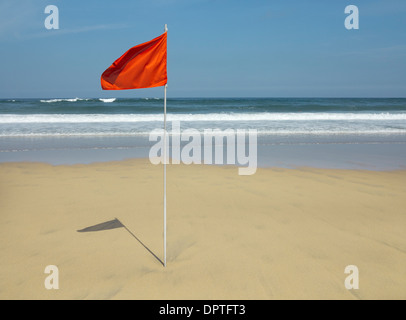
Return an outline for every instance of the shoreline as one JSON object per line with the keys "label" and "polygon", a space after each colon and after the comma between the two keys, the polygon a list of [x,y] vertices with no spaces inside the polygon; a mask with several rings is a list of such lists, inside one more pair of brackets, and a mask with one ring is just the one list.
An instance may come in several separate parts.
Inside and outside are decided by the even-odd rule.
{"label": "shoreline", "polygon": [[[129,160],[88,164],[60,165],[27,162],[0,163],[0,253],[3,258],[0,262],[0,298],[8,299],[260,299],[406,299],[406,217],[404,210],[406,203],[406,170],[384,171],[302,168],[259,168],[254,176],[239,176],[237,168],[230,166],[184,165],[168,165],[168,268],[162,266],[162,165],[154,166],[146,159]],[[45,290],[44,285],[44,267],[55,264],[59,269],[61,287],[57,290]],[[344,285],[346,275],[343,270],[349,265],[357,265],[360,273],[360,290],[347,290]]]}
{"label": "shoreline", "polygon": [[[159,167],[163,168],[163,164],[152,164],[148,158],[143,158],[125,158],[117,160],[104,160],[81,163],[53,163],[45,161],[31,161],[27,160],[23,161],[0,161],[0,168],[9,166],[13,167],[26,165],[29,166],[34,165],[43,166],[47,166],[55,168],[61,167],[72,168],[77,168],[82,167],[119,165],[123,163],[129,163],[133,162],[146,163],[154,167]],[[275,171],[284,170],[290,171],[317,170],[323,171],[364,172],[391,173],[400,172],[398,173],[406,172],[406,164],[404,168],[378,169],[364,168],[344,168],[322,167],[303,165],[299,165],[297,166],[274,166],[258,167],[257,170]],[[172,164],[172,158],[169,158],[170,163],[167,164],[167,168],[174,167],[209,167],[224,168],[228,170],[234,170],[238,173],[238,169],[243,167],[236,164],[207,164],[203,163],[199,164],[183,164],[185,163],[177,164]],[[256,172],[252,175],[247,176],[254,176],[258,174]]]}
{"label": "shoreline", "polygon": [[[406,169],[406,148],[402,148],[406,143],[404,135],[394,136],[382,136],[344,137],[343,136],[313,136],[311,140],[308,136],[298,137],[280,136],[259,136],[257,144],[257,167],[262,168],[273,167],[294,168],[305,166],[317,168],[346,169],[364,169],[379,171]],[[148,158],[151,147],[156,143],[148,141],[148,137],[79,137],[59,137],[33,138],[0,138],[0,163],[28,161],[43,162],[54,164],[86,164],[97,162],[121,161],[126,159],[139,158],[137,159]],[[226,159],[227,144],[223,148],[223,159]],[[188,143],[182,142],[181,147]],[[168,152],[173,157],[169,147]]]}

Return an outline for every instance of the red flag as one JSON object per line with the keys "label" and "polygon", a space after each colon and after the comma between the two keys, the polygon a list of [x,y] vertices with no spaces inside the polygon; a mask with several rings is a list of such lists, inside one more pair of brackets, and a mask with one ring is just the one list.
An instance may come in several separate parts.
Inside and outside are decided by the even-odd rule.
{"label": "red flag", "polygon": [[167,84],[167,32],[150,41],[138,45],[130,49],[112,64],[101,76],[101,85],[104,90],[117,90],[136,89],[163,86]]}

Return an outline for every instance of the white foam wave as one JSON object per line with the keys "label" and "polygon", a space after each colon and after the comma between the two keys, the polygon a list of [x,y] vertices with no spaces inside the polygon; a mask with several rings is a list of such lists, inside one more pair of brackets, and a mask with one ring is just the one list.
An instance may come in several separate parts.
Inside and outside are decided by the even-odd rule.
{"label": "white foam wave", "polygon": [[[358,136],[391,135],[395,134],[402,135],[406,135],[406,130],[401,130],[391,129],[376,130],[339,130],[335,131],[323,130],[315,130],[311,131],[299,130],[258,130],[257,133],[260,136],[318,136],[322,135],[329,136],[348,136],[353,135]],[[107,136],[111,137],[128,136],[148,136],[152,129],[148,131],[124,132],[82,132],[78,131],[66,132],[49,132],[27,133],[16,132],[12,133],[0,133],[0,138],[13,137],[73,137],[77,136],[82,137],[88,137]],[[220,131],[214,131],[209,134],[211,135],[218,135],[222,136],[224,132]],[[168,129],[168,133],[171,137],[174,134]],[[204,129],[197,130],[202,134],[204,134]]]}
{"label": "white foam wave", "polygon": [[[211,113],[207,114],[168,114],[167,121],[204,122],[210,122],[239,121],[243,122],[258,121],[385,121],[406,120],[406,113],[305,113],[238,113],[232,114]],[[15,123],[109,123],[124,122],[128,123],[139,122],[152,122],[163,121],[163,114],[48,114],[36,114],[28,115],[6,114],[0,116],[0,123],[8,124]]]}
{"label": "white foam wave", "polygon": [[44,103],[48,103],[65,102],[71,102],[84,101],[88,101],[89,99],[74,98],[70,98],[68,99],[54,99],[44,100],[40,100],[40,102]]}
{"label": "white foam wave", "polygon": [[111,103],[116,101],[116,98],[100,98],[99,101],[101,101],[105,103]]}

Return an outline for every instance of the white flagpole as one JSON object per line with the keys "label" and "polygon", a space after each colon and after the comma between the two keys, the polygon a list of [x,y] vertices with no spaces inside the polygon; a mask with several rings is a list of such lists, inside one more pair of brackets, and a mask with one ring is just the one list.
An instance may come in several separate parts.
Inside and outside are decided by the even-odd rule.
{"label": "white flagpole", "polygon": [[[167,89],[167,83],[164,88],[164,150],[163,154],[164,168],[164,199],[163,203],[164,209],[164,237],[163,241],[164,253],[164,267],[166,267],[166,260],[167,262],[166,253],[166,231],[167,227],[166,220],[166,176],[167,148],[167,144],[166,139],[167,141],[166,122],[166,111]],[[167,26],[165,23],[165,32],[167,32],[168,31]]]}

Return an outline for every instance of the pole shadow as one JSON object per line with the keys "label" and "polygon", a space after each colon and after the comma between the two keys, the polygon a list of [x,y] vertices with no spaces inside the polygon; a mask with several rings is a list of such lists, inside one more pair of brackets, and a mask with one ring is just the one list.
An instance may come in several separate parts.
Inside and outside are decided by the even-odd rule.
{"label": "pole shadow", "polygon": [[101,231],[110,230],[118,228],[123,228],[142,245],[156,260],[158,260],[161,265],[164,266],[164,264],[161,259],[150,250],[141,240],[122,223],[119,219],[115,218],[115,219],[108,221],[95,225],[87,227],[83,229],[78,230],[76,231],[81,233],[88,232],[96,232]]}

